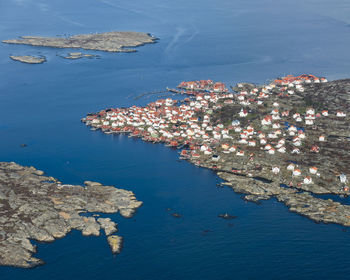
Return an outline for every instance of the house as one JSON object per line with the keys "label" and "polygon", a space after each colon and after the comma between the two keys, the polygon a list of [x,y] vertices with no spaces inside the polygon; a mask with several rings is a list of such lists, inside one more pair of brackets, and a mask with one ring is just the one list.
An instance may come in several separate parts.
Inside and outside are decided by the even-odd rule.
{"label": "house", "polygon": [[188,151],[186,150],[182,150],[180,154],[181,156],[186,157],[188,155]]}
{"label": "house", "polygon": [[196,153],[192,153],[192,157],[194,158],[198,158],[201,156],[199,154],[195,152]]}
{"label": "house", "polygon": [[347,181],[347,176],[345,174],[341,174],[339,177],[341,183],[346,183]]}
{"label": "house", "polygon": [[209,147],[205,144],[203,144],[200,148],[200,150],[204,152],[204,151],[208,150]]}
{"label": "house", "polygon": [[278,123],[273,123],[272,128],[275,129],[279,129],[280,128],[280,124]]}
{"label": "house", "polygon": [[272,147],[270,144],[268,144],[263,148],[267,151],[269,150],[273,148]]}
{"label": "house", "polygon": [[290,112],[289,110],[285,111],[284,111],[281,113],[282,117],[288,117]]}
{"label": "house", "polygon": [[325,136],[324,135],[320,135],[319,137],[319,141],[322,142],[326,141],[325,140]]}
{"label": "house", "polygon": [[218,155],[213,155],[212,157],[212,161],[216,161],[217,162],[220,158],[220,156]]}
{"label": "house", "polygon": [[293,176],[300,176],[301,174],[301,170],[299,169],[294,169],[293,172]]}
{"label": "house", "polygon": [[278,174],[280,172],[280,168],[276,166],[272,168],[272,171],[274,174]]}
{"label": "house", "polygon": [[[279,110],[277,109],[275,109],[271,111],[271,115],[278,115],[279,114]],[[278,103],[277,102],[277,104],[278,104]]]}
{"label": "house", "polygon": [[301,146],[302,144],[302,143],[298,137],[295,137],[293,140],[293,145],[297,147]]}
{"label": "house", "polygon": [[328,110],[324,110],[320,113],[324,116],[328,116],[329,115]]}
{"label": "house", "polygon": [[245,97],[242,95],[238,95],[237,98],[240,102],[241,101],[245,100]]}
{"label": "house", "polygon": [[305,122],[306,125],[313,125],[314,123],[315,122],[311,119],[306,119]]}
{"label": "house", "polygon": [[291,136],[295,135],[295,132],[297,132],[297,128],[295,126],[291,125],[288,129],[289,135],[291,135]]}
{"label": "house", "polygon": [[230,152],[232,152],[236,151],[237,147],[235,146],[231,146],[229,149]]}
{"label": "house", "polygon": [[241,109],[240,113],[239,111],[239,116],[242,117],[246,117],[248,115],[248,111],[244,109]]}
{"label": "house", "polygon": [[318,169],[316,168],[318,167],[311,167],[310,166],[309,171],[311,174],[316,174]]}
{"label": "house", "polygon": [[345,113],[341,111],[337,111],[337,112],[336,116],[339,117],[346,117],[346,113]]}
{"label": "house", "polygon": [[264,125],[271,125],[272,121],[272,117],[271,116],[267,116],[265,117],[261,120],[261,124]]}
{"label": "house", "polygon": [[239,126],[240,125],[240,121],[239,120],[235,120],[233,121],[232,122],[232,126]]}
{"label": "house", "polygon": [[308,176],[304,178],[303,183],[306,184],[312,184],[312,178],[309,176]]}
{"label": "house", "polygon": [[306,137],[304,132],[301,130],[300,131],[299,129],[298,134],[299,139],[305,139],[305,137]]}
{"label": "house", "polygon": [[300,118],[302,116],[298,113],[294,113],[293,116],[294,119]]}
{"label": "house", "polygon": [[226,150],[229,149],[229,145],[226,143],[225,143],[221,145],[222,149]]}
{"label": "house", "polygon": [[256,146],[256,142],[253,140],[249,140],[248,142],[248,146],[256,147],[254,146]]}
{"label": "house", "polygon": [[313,108],[309,108],[307,109],[306,110],[306,114],[309,115],[315,115],[315,110]]}
{"label": "house", "polygon": [[319,153],[320,149],[319,146],[315,145],[313,145],[310,149],[310,151],[315,153]]}
{"label": "house", "polygon": [[245,139],[243,138],[239,140],[238,143],[242,144],[246,144],[249,142]]}
{"label": "house", "polygon": [[295,169],[295,165],[292,163],[291,163],[287,166],[287,170],[292,171]]}
{"label": "house", "polygon": [[244,156],[245,152],[243,151],[237,151],[236,155],[239,156]]}

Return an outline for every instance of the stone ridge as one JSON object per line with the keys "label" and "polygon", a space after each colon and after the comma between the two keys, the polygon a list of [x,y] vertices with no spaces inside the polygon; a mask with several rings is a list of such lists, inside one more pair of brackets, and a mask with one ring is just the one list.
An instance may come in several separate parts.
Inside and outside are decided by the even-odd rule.
{"label": "stone ridge", "polygon": [[[117,231],[117,226],[110,218],[95,218],[98,214],[81,216],[84,213],[115,213],[119,211],[122,216],[127,218],[132,216],[137,208],[141,206],[142,202],[136,200],[134,194],[130,191],[116,188],[112,186],[103,186],[99,183],[86,181],[84,186],[74,185],[64,185],[54,178],[45,176],[43,171],[37,170],[33,167],[25,167],[14,163],[0,162],[0,265],[14,266],[28,268],[43,264],[43,261],[32,256],[36,252],[36,248],[29,240],[34,240],[44,242],[51,242],[58,238],[62,238],[73,229],[80,230],[84,236],[92,235],[99,236],[101,227],[108,237]],[[113,252],[119,253],[121,244],[113,242]],[[114,236],[113,240],[122,240]]]}

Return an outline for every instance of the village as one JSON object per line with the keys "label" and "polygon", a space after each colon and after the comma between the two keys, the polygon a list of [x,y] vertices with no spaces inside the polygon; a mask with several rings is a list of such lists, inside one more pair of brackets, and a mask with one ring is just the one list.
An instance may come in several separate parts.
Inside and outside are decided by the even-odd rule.
{"label": "village", "polygon": [[[99,129],[106,133],[126,133],[131,137],[139,137],[146,141],[154,143],[164,143],[168,146],[179,149],[180,157],[196,165],[214,170],[230,186],[237,192],[244,193],[247,200],[256,201],[276,196],[288,195],[289,203],[291,196],[298,196],[308,194],[330,194],[345,197],[349,192],[349,168],[350,164],[349,129],[349,107],[348,80],[345,84],[341,81],[328,82],[326,78],[303,74],[299,76],[288,76],[277,79],[267,84],[258,86],[250,83],[239,83],[229,90],[224,83],[205,80],[180,83],[177,88],[168,90],[185,96],[180,100],[168,98],[155,101],[144,107],[114,108],[103,110],[97,113],[89,114],[81,120],[94,130]],[[321,211],[317,208],[309,215],[304,210],[295,210],[313,219],[350,225],[350,218],[345,218],[341,221],[335,220],[332,210],[331,218],[319,217],[313,218],[312,213]],[[321,201],[322,199],[314,197],[307,201]],[[326,200],[331,204],[336,202]]]}

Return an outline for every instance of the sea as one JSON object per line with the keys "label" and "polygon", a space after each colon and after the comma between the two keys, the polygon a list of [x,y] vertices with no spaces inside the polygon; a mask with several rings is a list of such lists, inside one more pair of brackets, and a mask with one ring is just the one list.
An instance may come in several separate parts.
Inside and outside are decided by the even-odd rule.
{"label": "sea", "polygon": [[[156,43],[138,47],[136,53],[109,53],[94,51],[84,51],[100,57],[92,59],[68,60],[61,57],[72,50],[15,45],[0,44],[0,160],[35,167],[67,184],[81,184],[86,180],[96,181],[133,191],[143,205],[133,218],[125,219],[118,214],[106,215],[118,223],[119,233],[124,239],[124,247],[119,255],[113,256],[103,235],[96,237],[82,237],[81,232],[73,231],[64,238],[51,243],[36,243],[38,250],[35,256],[44,260],[45,265],[30,269],[0,267],[0,279],[70,279],[167,280],[279,279],[350,279],[350,229],[334,224],[317,224],[306,218],[288,211],[287,207],[273,199],[257,204],[245,201],[231,189],[219,187],[221,181],[213,172],[179,160],[178,150],[121,135],[107,135],[88,128],[79,120],[90,112],[96,112],[106,108],[147,104],[167,94],[143,94],[177,86],[181,81],[211,79],[233,85],[238,82],[265,83],[282,75],[310,73],[333,80],[350,77],[350,2],[346,0],[176,0],[121,1],[117,0],[0,0],[0,40],[16,38],[21,35],[60,36],[109,31],[134,31],[147,32],[160,39]],[[44,64],[30,65],[10,60],[8,55],[44,55],[48,59]],[[217,217],[225,212],[238,217],[228,221]],[[172,217],[172,213],[181,214],[180,218]]]}

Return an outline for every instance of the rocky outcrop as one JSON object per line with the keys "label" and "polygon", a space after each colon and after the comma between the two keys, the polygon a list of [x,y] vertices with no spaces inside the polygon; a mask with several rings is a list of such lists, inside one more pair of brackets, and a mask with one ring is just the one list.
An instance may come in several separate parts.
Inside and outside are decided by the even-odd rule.
{"label": "rocky outcrop", "polygon": [[108,236],[107,240],[111,249],[113,253],[114,254],[118,254],[120,251],[122,247],[122,241],[123,241],[122,237],[121,237],[117,235],[110,235],[112,236]]}
{"label": "rocky outcrop", "polygon": [[46,62],[46,58],[43,56],[38,57],[32,56],[26,55],[28,56],[10,56],[11,59],[15,61],[19,61],[23,63],[34,64],[40,64]]}
{"label": "rocky outcrop", "polygon": [[127,49],[124,47],[137,47],[148,43],[152,43],[157,39],[146,33],[136,32],[118,32],[113,32],[77,35],[65,38],[55,37],[26,36],[23,36],[19,39],[3,40],[2,43],[15,44],[22,44],[27,45],[48,47],[61,48],[80,48],[90,50],[95,50],[111,52],[129,52],[136,51],[133,49]]}
{"label": "rocky outcrop", "polygon": [[86,54],[79,52],[72,52],[68,53],[65,57],[64,55],[60,57],[67,59],[76,60],[74,59],[89,58],[99,58],[99,56],[98,55]]}
{"label": "rocky outcrop", "polygon": [[[62,184],[54,178],[43,175],[43,172],[32,167],[26,167],[13,163],[0,162],[0,265],[24,267],[32,267],[43,263],[43,261],[32,256],[36,251],[36,247],[31,244],[30,240],[50,242],[63,237],[73,229],[80,230],[84,236],[92,235],[96,236],[100,235],[100,228],[104,229],[107,236],[117,231],[116,224],[109,218],[96,218],[92,216],[87,216],[88,212],[114,213],[118,212],[125,217],[130,217],[142,203],[136,200],[133,192],[109,186],[104,186],[99,183],[86,181],[83,186]],[[116,239],[111,247],[113,252],[119,252],[120,245]]]}

